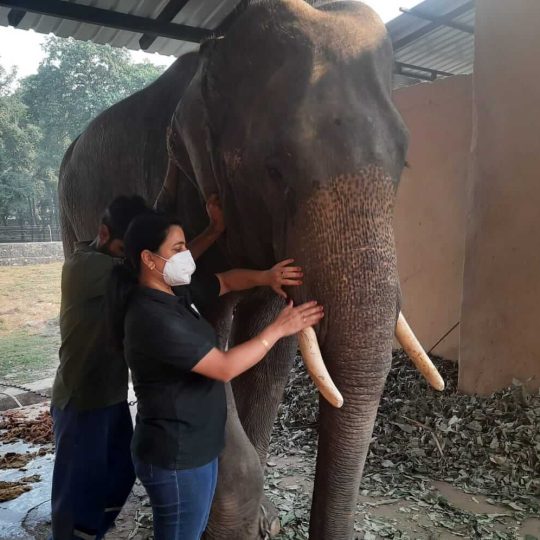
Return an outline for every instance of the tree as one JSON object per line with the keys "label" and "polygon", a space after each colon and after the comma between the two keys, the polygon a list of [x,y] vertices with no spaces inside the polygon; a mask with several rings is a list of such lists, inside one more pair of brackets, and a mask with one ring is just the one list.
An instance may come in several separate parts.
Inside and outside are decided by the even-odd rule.
{"label": "tree", "polygon": [[97,44],[53,37],[49,37],[44,44],[45,56],[36,73],[22,80],[17,95],[27,107],[28,122],[38,127],[41,133],[37,150],[33,157],[33,185],[41,187],[42,197],[38,205],[41,209],[41,215],[56,216],[56,189],[59,165],[68,146],[95,116],[108,107],[145,86],[157,78],[164,69],[147,62],[133,64],[126,50]]}
{"label": "tree", "polygon": [[8,72],[4,67],[0,65],[0,97],[8,95],[13,84],[16,78],[16,71],[14,67]]}
{"label": "tree", "polygon": [[[138,90],[159,76],[162,70],[158,67],[148,63],[136,64],[132,63],[127,50],[91,43],[53,37],[49,37],[44,44],[45,57],[39,67],[37,74],[26,78],[22,84],[22,98],[29,108],[30,118],[44,130],[46,150],[59,149],[63,152],[71,142],[97,114],[118,101]],[[55,158],[60,151],[54,151]]]}
{"label": "tree", "polygon": [[42,187],[33,182],[33,169],[40,137],[39,129],[27,121],[27,109],[16,94],[11,93],[11,87],[16,75],[15,71],[8,72],[0,65],[0,219],[5,226],[9,217],[21,217],[27,214],[35,217],[35,206],[36,198]]}

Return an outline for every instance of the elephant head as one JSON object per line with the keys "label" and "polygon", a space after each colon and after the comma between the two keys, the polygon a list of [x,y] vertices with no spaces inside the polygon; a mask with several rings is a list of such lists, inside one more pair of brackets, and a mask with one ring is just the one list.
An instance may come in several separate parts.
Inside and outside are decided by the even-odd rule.
{"label": "elephant head", "polygon": [[[371,9],[359,2],[340,2],[317,9],[300,0],[284,0],[253,3],[241,14],[224,37],[203,44],[199,69],[174,115],[170,148],[176,163],[204,194],[219,192],[227,223],[227,250],[233,264],[264,268],[286,257],[294,257],[304,268],[304,286],[289,292],[296,302],[315,299],[324,305],[326,317],[316,331],[326,365],[346,403],[338,410],[321,401],[318,455],[310,539],[350,539],[358,489],[381,393],[390,365],[394,330],[399,309],[399,290],[392,222],[395,192],[405,160],[408,133],[391,99],[393,60],[392,48],[383,23]],[[174,197],[178,189],[170,183],[164,189],[163,198]]]}

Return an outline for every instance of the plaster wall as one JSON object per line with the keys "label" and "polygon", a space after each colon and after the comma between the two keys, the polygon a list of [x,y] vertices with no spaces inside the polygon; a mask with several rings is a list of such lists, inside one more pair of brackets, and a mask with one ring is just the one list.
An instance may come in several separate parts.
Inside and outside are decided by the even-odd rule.
{"label": "plaster wall", "polygon": [[462,312],[459,383],[462,391],[486,394],[511,384],[514,378],[526,381],[531,388],[538,388],[540,384],[540,248],[540,108],[538,104],[540,93],[540,74],[536,68],[540,43],[538,24],[540,17],[540,2],[533,0],[513,0],[511,10],[507,0],[476,0],[473,144],[470,205],[467,219]]}
{"label": "plaster wall", "polygon": [[[428,351],[445,334],[460,321],[464,254],[465,222],[472,119],[472,76],[457,76],[399,89],[394,94],[394,100],[411,134],[407,159],[410,166],[403,173],[397,195],[395,215],[395,229],[400,279],[403,301],[402,310],[420,341]],[[459,353],[459,325],[434,349],[432,353],[457,361]]]}

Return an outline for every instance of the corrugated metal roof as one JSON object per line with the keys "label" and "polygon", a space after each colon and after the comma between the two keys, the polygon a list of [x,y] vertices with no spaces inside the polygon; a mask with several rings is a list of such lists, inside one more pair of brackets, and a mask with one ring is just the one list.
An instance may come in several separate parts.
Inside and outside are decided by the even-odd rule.
{"label": "corrugated metal roof", "polygon": [[[31,29],[39,33],[47,34],[52,33],[60,37],[71,37],[81,40],[90,40],[97,43],[136,50],[140,49],[139,40],[143,34],[127,31],[104,27],[86,23],[60,19],[55,17],[27,12],[17,28],[26,30]],[[190,0],[171,22],[212,30],[218,27],[223,20],[236,6],[240,0]],[[67,0],[71,3],[110,10],[152,19],[156,19],[169,0]],[[179,56],[196,48],[196,44],[165,38],[158,37],[146,52],[157,52],[161,54]],[[8,26],[8,14],[12,8],[0,7],[0,25]]]}
{"label": "corrugated metal roof", "polygon": [[[467,74],[472,73],[474,64],[474,35],[446,26],[439,26],[395,51],[396,61],[444,72],[455,74]],[[428,21],[404,13],[386,24],[394,44],[415,32],[430,25]],[[440,17],[463,6],[470,4],[467,0],[426,0],[412,8],[436,17]],[[474,5],[463,13],[455,17],[453,21],[466,24],[474,29],[475,17]],[[396,86],[402,86],[419,81],[396,74],[394,80]]]}
{"label": "corrugated metal roof", "polygon": [[[474,36],[447,26],[439,26],[396,50],[396,61],[454,74],[467,74],[472,72],[474,55]],[[52,33],[61,37],[71,37],[82,40],[91,40],[98,43],[138,50],[141,33],[111,28],[27,12],[19,24],[18,28],[31,29],[44,34]],[[171,22],[214,31],[241,0],[189,0]],[[143,17],[155,20],[167,4],[169,0],[68,0],[72,3],[95,7]],[[428,21],[404,13],[386,24],[395,43],[430,25]],[[146,51],[177,56],[195,49],[198,45],[169,38],[157,37]],[[426,0],[413,8],[434,16],[442,16],[470,2],[466,0]],[[454,20],[474,27],[474,6],[462,13]],[[414,78],[396,75],[395,80],[397,86],[418,82]],[[0,7],[0,25],[8,26],[8,14],[11,8]]]}
{"label": "corrugated metal roof", "polygon": [[[229,13],[236,7],[240,0],[190,0],[172,22],[182,24],[213,30],[216,29]],[[148,52],[159,52],[163,54],[178,56],[195,49],[196,45],[183,42],[171,43],[175,40],[170,40],[166,38],[157,38],[153,45],[148,50]]]}

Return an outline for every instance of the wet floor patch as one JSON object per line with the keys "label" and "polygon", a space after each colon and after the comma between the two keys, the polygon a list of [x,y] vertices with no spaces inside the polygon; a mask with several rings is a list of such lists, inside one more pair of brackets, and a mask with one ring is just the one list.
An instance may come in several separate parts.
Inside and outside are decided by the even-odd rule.
{"label": "wet floor patch", "polygon": [[[54,459],[50,418],[48,414],[49,403],[43,403],[1,413],[5,420],[0,422],[4,429],[0,428],[0,540],[47,540],[50,535],[50,499]],[[116,523],[116,527],[107,534],[107,540],[146,540],[152,536],[152,529],[149,506],[142,486],[136,485]]]}
{"label": "wet floor patch", "polygon": [[18,485],[22,491],[19,496],[0,503],[0,540],[35,540],[35,535],[29,532],[33,522],[37,519],[42,523],[47,524],[50,512],[50,492],[53,463],[53,453],[39,453],[40,448],[21,441],[0,445],[0,452],[3,456],[8,453],[23,455],[29,454],[33,456],[21,468],[13,469],[1,469],[0,474],[0,482],[11,483],[15,490]]}

